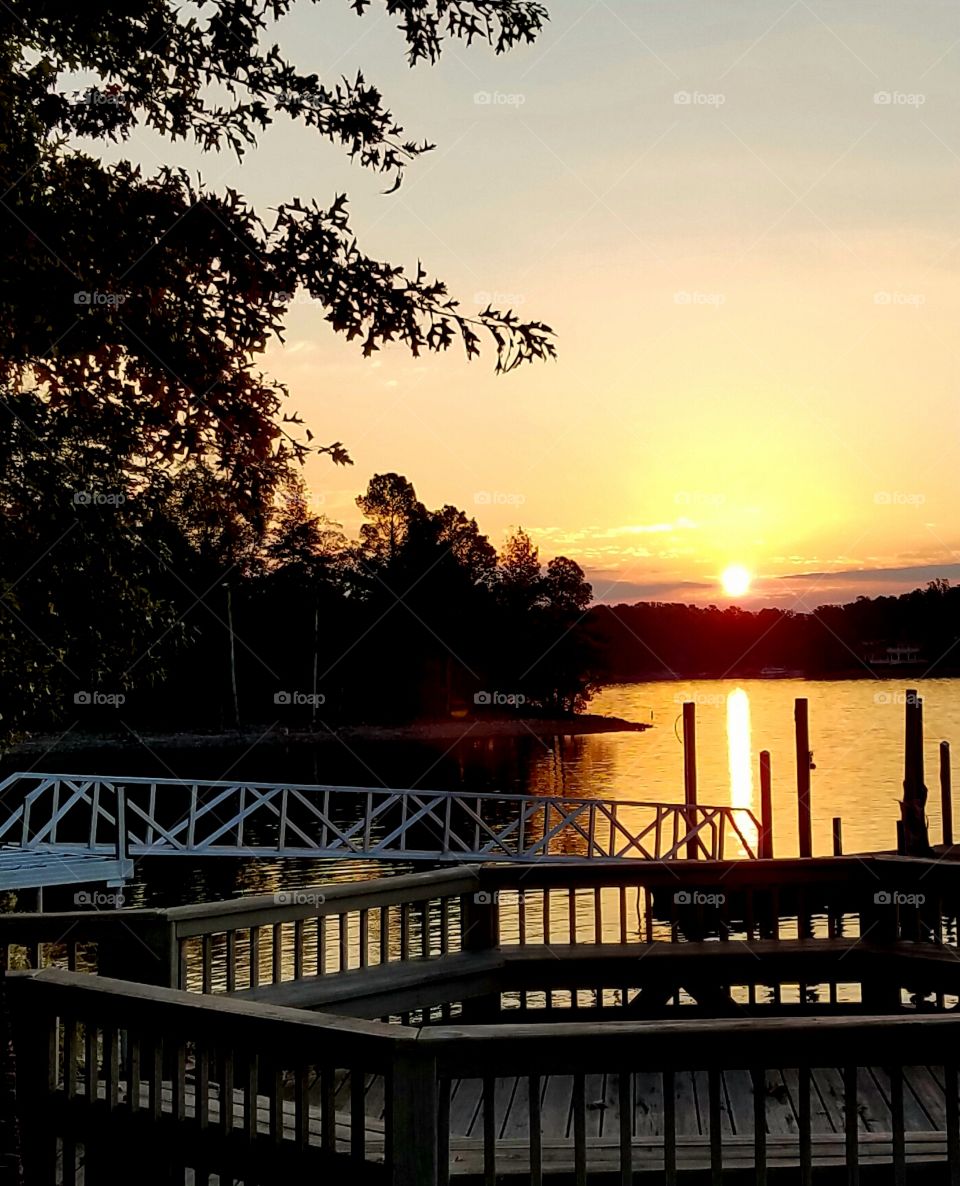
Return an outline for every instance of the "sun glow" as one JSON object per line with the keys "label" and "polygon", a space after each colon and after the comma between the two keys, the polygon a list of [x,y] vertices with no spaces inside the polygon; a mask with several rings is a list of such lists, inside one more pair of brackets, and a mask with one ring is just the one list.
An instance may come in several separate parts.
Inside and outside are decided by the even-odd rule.
{"label": "sun glow", "polygon": [[741,565],[729,565],[721,574],[720,579],[724,592],[729,596],[741,596],[748,592],[752,579],[749,571]]}

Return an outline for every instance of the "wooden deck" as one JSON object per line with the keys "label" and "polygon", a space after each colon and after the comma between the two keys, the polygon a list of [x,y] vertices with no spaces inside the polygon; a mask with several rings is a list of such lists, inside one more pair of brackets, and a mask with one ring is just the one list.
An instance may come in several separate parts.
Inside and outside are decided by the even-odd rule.
{"label": "wooden deck", "polygon": [[[944,1157],[947,1145],[944,1081],[941,1067],[904,1067],[904,1133],[906,1160],[915,1162]],[[495,1079],[494,1124],[498,1175],[529,1174],[529,1080],[525,1078]],[[711,1154],[707,1072],[677,1072],[674,1099],[677,1133],[677,1170],[709,1169]],[[450,1178],[470,1178],[483,1176],[484,1113],[482,1080],[471,1079],[452,1082],[450,1114]],[[568,1174],[574,1166],[574,1120],[573,1077],[552,1075],[540,1080],[543,1169],[547,1173]],[[754,1153],[754,1098],[749,1071],[722,1071],[720,1124],[724,1168],[752,1168]],[[620,1145],[620,1105],[617,1075],[586,1076],[586,1135],[591,1172],[617,1168]],[[844,1164],[843,1080],[840,1068],[820,1068],[812,1072],[811,1128],[814,1166]],[[766,1072],[766,1121],[768,1166],[788,1167],[798,1165],[799,1120],[796,1070]],[[892,1143],[889,1077],[883,1068],[860,1069],[858,1084],[858,1153],[861,1164],[890,1161]],[[639,1072],[633,1075],[632,1145],[635,1170],[659,1170],[663,1165],[664,1107],[661,1074]],[[363,1076],[366,1158],[373,1162],[383,1162],[385,1142],[385,1084],[382,1075]],[[351,1148],[354,1078],[348,1071],[338,1076],[335,1097],[338,1151],[348,1154]],[[321,1144],[319,1088],[310,1092],[308,1144]],[[292,1138],[297,1123],[294,1101],[282,1103],[283,1128]],[[258,1098],[257,1130],[266,1134],[270,1128],[270,1101]],[[222,1121],[220,1093],[215,1087],[209,1102],[209,1122],[216,1126]],[[233,1090],[233,1125],[244,1123],[244,1092]],[[163,1084],[161,1111],[173,1110],[171,1085]],[[194,1091],[187,1083],[185,1116],[195,1115]],[[140,1107],[150,1108],[148,1084],[141,1085]],[[126,1098],[126,1083],[119,1084],[120,1103]],[[102,1100],[107,1094],[102,1084],[97,1092]]]}
{"label": "wooden deck", "polygon": [[[908,1160],[944,1155],[946,1147],[946,1102],[942,1067],[916,1066],[904,1068],[903,1111]],[[494,1115],[498,1172],[523,1174],[529,1167],[529,1082],[528,1078],[496,1078]],[[675,1106],[679,1167],[691,1169],[710,1166],[710,1117],[706,1071],[676,1073]],[[483,1172],[484,1114],[481,1079],[453,1080],[450,1105],[451,1175],[470,1175]],[[815,1163],[842,1164],[844,1153],[844,1086],[841,1068],[820,1068],[812,1071],[811,1125]],[[799,1117],[796,1069],[766,1072],[765,1118],[770,1164],[798,1164]],[[722,1071],[720,1121],[725,1166],[741,1161],[752,1167],[754,1146],[754,1097],[749,1071]],[[574,1128],[573,1077],[552,1075],[540,1079],[541,1119],[545,1163],[557,1172],[573,1168]],[[860,1068],[858,1083],[858,1139],[861,1159],[890,1158],[892,1124],[889,1075],[883,1068]],[[635,1167],[652,1168],[663,1165],[664,1103],[660,1073],[634,1073],[632,1129]],[[620,1104],[617,1075],[586,1076],[586,1135],[592,1168],[597,1168],[607,1147],[613,1165],[620,1146]],[[384,1117],[384,1083],[379,1075],[364,1078],[365,1110],[368,1120],[368,1147],[382,1137]],[[337,1113],[351,1112],[353,1084],[348,1073],[340,1079],[336,1096]]]}
{"label": "wooden deck", "polygon": [[102,883],[112,886],[121,885],[133,875],[133,863],[132,859],[115,857],[101,852],[75,851],[64,852],[52,845],[41,845],[31,848],[3,844],[0,848],[0,890],[39,888],[64,885],[82,885]]}

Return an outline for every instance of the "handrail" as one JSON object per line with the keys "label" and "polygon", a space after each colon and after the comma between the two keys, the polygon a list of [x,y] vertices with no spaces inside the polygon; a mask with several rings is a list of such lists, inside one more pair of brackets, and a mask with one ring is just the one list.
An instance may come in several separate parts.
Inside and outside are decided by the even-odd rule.
{"label": "handrail", "polygon": [[466,862],[489,860],[609,861],[626,857],[677,860],[693,845],[709,859],[722,859],[727,833],[747,858],[755,858],[757,845],[747,833],[760,833],[760,825],[750,808],[487,791],[451,791],[280,783],[18,772],[3,782],[8,792],[18,779],[34,784],[0,825],[0,840],[18,837],[22,848],[56,845],[60,851],[115,851],[135,856],[184,854],[243,856],[269,851],[277,854]]}

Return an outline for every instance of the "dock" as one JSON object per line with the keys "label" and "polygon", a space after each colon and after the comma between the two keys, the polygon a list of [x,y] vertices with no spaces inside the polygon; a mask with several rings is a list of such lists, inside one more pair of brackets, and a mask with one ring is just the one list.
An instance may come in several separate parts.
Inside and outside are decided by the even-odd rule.
{"label": "dock", "polygon": [[7,975],[25,1109],[25,1142],[38,1182],[65,1186],[119,1183],[136,1156],[139,1182],[279,1183],[315,1177],[391,1186],[598,1185],[608,1182],[765,1182],[777,1172],[823,1182],[870,1172],[895,1182],[916,1171],[944,1173],[960,1149],[957,1051],[960,1047],[959,869],[955,862],[893,856],[741,861],[470,865],[304,891],[157,910],[0,917],[0,941],[14,970]]}

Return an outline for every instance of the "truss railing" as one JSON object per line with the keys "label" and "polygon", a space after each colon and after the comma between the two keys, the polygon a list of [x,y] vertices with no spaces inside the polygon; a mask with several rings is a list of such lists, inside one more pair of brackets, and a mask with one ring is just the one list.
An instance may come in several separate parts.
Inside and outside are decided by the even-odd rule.
{"label": "truss railing", "polygon": [[477,793],[273,783],[162,780],[139,777],[110,778],[97,775],[15,773],[0,783],[0,845],[116,853],[132,857],[175,855],[329,857],[441,862],[609,860],[628,858],[672,860],[692,855],[715,860],[758,856],[759,822],[746,808],[489,792]]}

